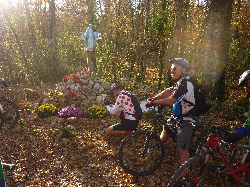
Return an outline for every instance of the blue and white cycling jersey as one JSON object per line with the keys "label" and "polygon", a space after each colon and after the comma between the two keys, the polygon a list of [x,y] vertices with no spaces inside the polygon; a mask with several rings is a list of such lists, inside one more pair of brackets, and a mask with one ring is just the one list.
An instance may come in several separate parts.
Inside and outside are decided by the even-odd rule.
{"label": "blue and white cycling jersey", "polygon": [[[189,81],[187,80],[191,77],[188,75],[184,76],[171,88],[171,90],[173,93],[173,99],[174,97],[177,101],[173,104],[173,114],[178,117],[182,115],[180,114],[185,114],[194,107],[194,106],[189,103],[190,102],[192,103],[195,104],[194,89],[194,88],[193,84]],[[184,120],[188,120],[191,118],[187,117],[183,117]],[[186,102],[183,100],[190,101],[189,102]]]}

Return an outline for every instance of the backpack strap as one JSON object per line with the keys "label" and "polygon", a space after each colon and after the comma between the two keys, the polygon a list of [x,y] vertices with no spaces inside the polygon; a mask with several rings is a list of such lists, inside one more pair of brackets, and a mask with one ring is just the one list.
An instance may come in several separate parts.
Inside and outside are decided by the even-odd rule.
{"label": "backpack strap", "polygon": [[[195,90],[195,86],[194,83],[195,85],[194,81],[196,81],[196,80],[190,77],[187,79],[187,77],[185,77],[186,80],[192,83],[192,84]],[[195,106],[195,104],[190,101],[189,101],[184,98],[183,97],[183,101],[189,104],[191,105],[189,106]]]}
{"label": "backpack strap", "polygon": [[[193,102],[189,101],[184,98],[182,100],[187,103],[191,106],[195,106],[195,104]],[[191,76],[188,80],[187,77],[185,77],[185,79],[193,84],[194,90],[195,88],[195,86],[193,82],[194,79],[191,78]],[[188,112],[186,114],[182,114],[182,117],[193,117],[189,115]]]}

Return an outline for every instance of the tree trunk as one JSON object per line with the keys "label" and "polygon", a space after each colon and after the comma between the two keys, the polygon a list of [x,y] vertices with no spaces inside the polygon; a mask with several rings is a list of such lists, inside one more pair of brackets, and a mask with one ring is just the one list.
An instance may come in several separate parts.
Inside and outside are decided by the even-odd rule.
{"label": "tree trunk", "polygon": [[57,50],[58,46],[57,41],[56,21],[56,13],[55,15],[56,9],[55,4],[55,0],[50,0],[49,3],[50,20],[49,29],[49,39],[48,37],[49,42],[49,46],[48,46],[50,53],[50,71],[53,76],[57,74],[58,67],[60,67],[59,61],[57,59]]}
{"label": "tree trunk", "polygon": [[175,25],[174,30],[173,37],[170,43],[171,46],[169,52],[169,57],[172,58],[181,57],[179,58],[184,58],[183,55],[185,53],[185,49],[183,49],[183,43],[185,43],[185,41],[182,41],[183,35],[184,35],[187,22],[187,17],[186,12],[189,11],[185,9],[185,5],[189,3],[186,2],[186,0],[176,0],[176,10],[175,15],[176,13]]}
{"label": "tree trunk", "polygon": [[208,65],[207,65],[209,72],[213,73],[217,77],[216,80],[217,81],[214,85],[214,87],[212,95],[212,99],[216,99],[219,101],[224,101],[225,93],[225,76],[224,72],[227,62],[230,43],[232,38],[231,31],[232,8],[233,0],[228,0],[224,1],[220,0],[212,0],[209,8],[208,23],[206,35],[206,46],[205,59]]}
{"label": "tree trunk", "polygon": [[30,9],[29,9],[27,0],[23,0],[26,13],[27,23],[28,21],[29,35],[30,33],[29,37],[32,47],[32,58],[33,64],[32,62],[33,68],[33,84],[38,84],[39,82],[38,65],[39,59],[38,61],[37,53],[36,42],[36,38],[34,32],[34,27],[32,21],[32,19],[30,13]]}
{"label": "tree trunk", "polygon": [[[160,45],[159,64],[160,62],[159,67],[159,74],[158,85],[157,89],[160,90],[161,88],[162,82],[164,81],[163,72],[165,68],[164,63],[165,65],[165,59],[164,59],[166,51],[167,45],[167,43],[165,42],[161,42]],[[166,11],[166,0],[163,0],[162,11]],[[162,36],[164,36],[164,32],[165,31],[161,30],[162,32],[159,34]]]}
{"label": "tree trunk", "polygon": [[146,0],[145,3],[145,17],[144,24],[145,22],[143,36],[143,40],[142,55],[140,60],[139,58],[139,64],[140,70],[139,74],[139,78],[142,82],[145,78],[145,74],[146,70],[145,59],[148,49],[147,47],[144,47],[148,45],[148,30],[149,22],[148,18],[150,14],[150,12],[151,0]]}

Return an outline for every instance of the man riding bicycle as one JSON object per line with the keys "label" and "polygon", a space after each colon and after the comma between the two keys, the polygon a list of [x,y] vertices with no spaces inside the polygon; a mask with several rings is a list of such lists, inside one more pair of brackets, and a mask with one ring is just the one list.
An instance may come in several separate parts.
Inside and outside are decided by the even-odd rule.
{"label": "man riding bicycle", "polygon": [[[146,107],[148,107],[160,105],[164,105],[173,106],[173,112],[174,116],[179,118],[181,120],[180,124],[178,128],[177,141],[177,146],[179,154],[180,160],[180,164],[182,164],[189,159],[188,149],[191,139],[194,127],[193,123],[195,120],[190,116],[181,117],[183,114],[187,114],[187,112],[193,108],[193,105],[190,105],[190,102],[195,104],[194,89],[193,83],[189,81],[190,77],[187,72],[190,70],[190,66],[186,60],[182,58],[176,58],[170,60],[171,66],[170,70],[172,79],[177,82],[171,87],[167,88],[159,94],[148,100]],[[166,142],[169,138],[168,134],[164,127],[160,136],[160,137],[163,142]]]}
{"label": "man riding bicycle", "polygon": [[[250,133],[250,115],[248,115],[248,117],[244,124],[236,130],[229,133],[225,141],[233,143],[235,143],[240,140],[244,137],[249,135]],[[239,84],[237,85],[241,87],[243,86],[247,92],[250,92],[250,70],[247,70],[241,75],[239,79]]]}

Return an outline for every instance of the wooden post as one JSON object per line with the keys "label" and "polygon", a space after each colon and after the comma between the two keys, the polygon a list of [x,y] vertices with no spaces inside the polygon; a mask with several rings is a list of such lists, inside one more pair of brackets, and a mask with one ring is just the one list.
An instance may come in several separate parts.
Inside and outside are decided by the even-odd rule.
{"label": "wooden post", "polygon": [[87,51],[87,65],[88,67],[86,68],[89,68],[91,72],[92,68],[92,51]]}

